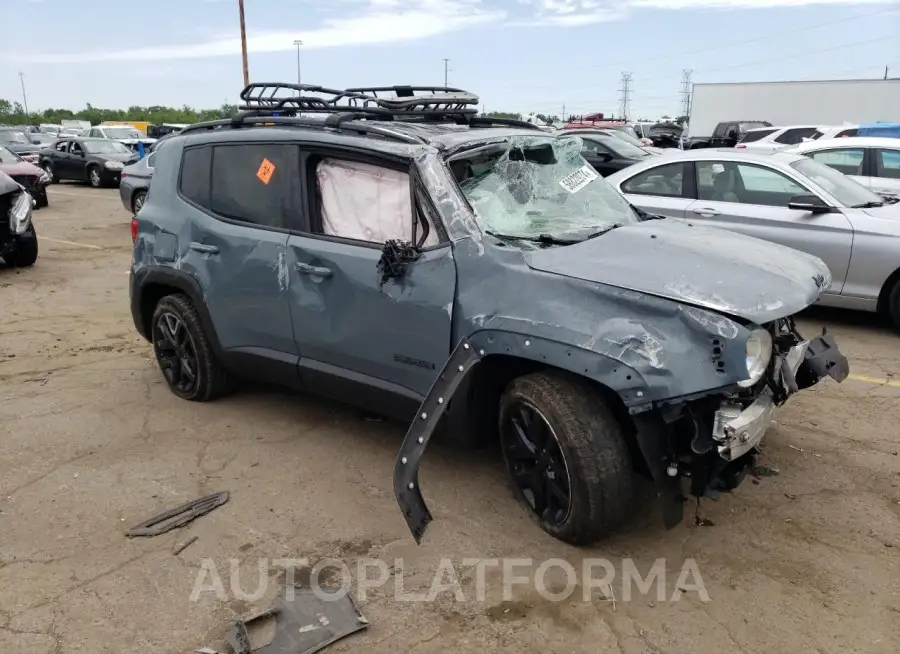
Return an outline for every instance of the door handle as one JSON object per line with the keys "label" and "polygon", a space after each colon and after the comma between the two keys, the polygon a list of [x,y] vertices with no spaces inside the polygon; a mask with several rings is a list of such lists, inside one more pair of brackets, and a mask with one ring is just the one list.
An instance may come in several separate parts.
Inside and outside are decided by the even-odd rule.
{"label": "door handle", "polygon": [[707,216],[717,216],[721,213],[711,208],[698,208],[691,211],[695,214]]}
{"label": "door handle", "polygon": [[216,246],[201,243],[197,242],[192,242],[190,245],[190,249],[197,252],[208,254],[218,254],[220,249]]}
{"label": "door handle", "polygon": [[300,273],[314,276],[325,277],[330,277],[332,273],[331,269],[324,267],[313,266],[309,264],[299,262],[295,264],[295,269]]}

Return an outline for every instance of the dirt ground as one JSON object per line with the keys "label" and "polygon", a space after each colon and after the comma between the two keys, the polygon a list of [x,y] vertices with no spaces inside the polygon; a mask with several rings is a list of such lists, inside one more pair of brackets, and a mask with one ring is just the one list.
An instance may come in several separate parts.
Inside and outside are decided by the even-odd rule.
{"label": "dirt ground", "polygon": [[[767,437],[763,462],[773,473],[744,483],[736,492],[700,505],[700,515],[712,525],[697,526],[692,507],[684,524],[665,532],[647,488],[630,525],[620,534],[592,548],[576,550],[540,532],[508,492],[499,455],[434,444],[425,457],[420,480],[435,518],[421,547],[413,542],[393,498],[391,472],[406,426],[372,420],[338,404],[267,388],[246,389],[212,404],[188,403],[171,395],[129,317],[127,288],[130,247],[129,218],[115,192],[65,184],[51,188],[50,208],[36,213],[41,255],[32,270],[0,268],[0,651],[13,654],[189,652],[206,645],[228,651],[222,640],[228,621],[269,607],[284,573],[276,559],[333,557],[353,566],[367,556],[395,565],[390,582],[358,601],[370,627],[330,647],[333,652],[679,652],[711,653],[900,652],[900,382],[900,339],[866,315],[815,310],[800,321],[807,334],[827,325],[851,360],[853,377],[840,386],[830,380],[788,402]],[[473,558],[564,559],[580,573],[584,559],[604,558],[620,570],[628,558],[645,574],[656,559],[666,559],[666,595],[634,590],[629,602],[618,579],[583,598],[584,578],[566,601],[549,601],[529,583],[510,586],[506,599],[499,569],[488,567],[485,598],[477,598]],[[230,490],[230,502],[181,529],[153,538],[126,539],[125,530],[159,511],[218,490]],[[399,578],[406,593],[429,590],[442,559],[449,559],[459,576],[463,602],[448,590],[429,602],[402,601],[395,589]],[[676,579],[686,560],[694,560],[710,601],[694,590],[675,594]],[[190,600],[201,566],[214,564],[227,593],[205,592]],[[246,592],[267,581],[259,600],[241,599],[230,582],[233,559]],[[177,556],[172,547],[194,535],[198,539]]]}

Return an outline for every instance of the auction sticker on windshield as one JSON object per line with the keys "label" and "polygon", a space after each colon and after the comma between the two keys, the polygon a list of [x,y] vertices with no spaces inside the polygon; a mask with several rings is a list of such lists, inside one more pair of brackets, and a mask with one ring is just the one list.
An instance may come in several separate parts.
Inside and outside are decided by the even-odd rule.
{"label": "auction sticker on windshield", "polygon": [[599,177],[599,174],[589,165],[585,165],[563,178],[559,183],[564,189],[570,193],[574,193],[580,190]]}

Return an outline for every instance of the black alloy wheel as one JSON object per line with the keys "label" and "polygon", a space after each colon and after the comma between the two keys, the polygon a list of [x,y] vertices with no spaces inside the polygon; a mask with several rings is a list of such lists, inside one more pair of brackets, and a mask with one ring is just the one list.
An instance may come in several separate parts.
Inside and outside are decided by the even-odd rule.
{"label": "black alloy wheel", "polygon": [[180,317],[171,312],[162,312],[157,315],[153,325],[153,342],[154,352],[161,370],[172,390],[180,395],[190,395],[198,383],[198,360],[193,341],[187,327]]}
{"label": "black alloy wheel", "polygon": [[534,406],[522,399],[507,407],[501,419],[501,447],[506,464],[515,486],[527,504],[540,520],[551,526],[562,526],[572,510],[571,488],[572,484],[565,456],[553,428],[545,416]]}

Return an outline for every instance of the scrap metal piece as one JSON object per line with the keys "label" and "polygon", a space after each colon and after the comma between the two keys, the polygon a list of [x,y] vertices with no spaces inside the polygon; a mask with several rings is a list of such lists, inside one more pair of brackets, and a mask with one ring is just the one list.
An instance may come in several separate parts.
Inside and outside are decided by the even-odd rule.
{"label": "scrap metal piece", "polygon": [[173,555],[178,555],[198,539],[198,536],[194,536],[178,544],[173,550]]}
{"label": "scrap metal piece", "polygon": [[228,491],[222,491],[192,501],[154,516],[125,532],[126,537],[151,537],[159,535],[180,527],[226,503],[229,499],[230,495]]}
{"label": "scrap metal piece", "polygon": [[[237,654],[313,654],[347,636],[367,628],[370,622],[361,614],[349,592],[341,589],[335,591],[334,599],[325,595],[325,591],[298,586],[283,589],[282,601],[276,608],[244,621],[237,620],[233,623],[227,636],[230,644]],[[270,643],[253,650],[247,628],[251,623],[273,616],[276,621],[275,635]]]}

